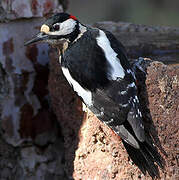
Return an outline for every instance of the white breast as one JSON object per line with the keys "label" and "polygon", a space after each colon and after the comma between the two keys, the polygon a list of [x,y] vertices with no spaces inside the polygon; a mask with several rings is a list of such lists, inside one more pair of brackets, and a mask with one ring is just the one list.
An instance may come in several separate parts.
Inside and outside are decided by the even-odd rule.
{"label": "white breast", "polygon": [[124,70],[121,65],[120,62],[120,61],[117,57],[117,53],[113,50],[110,44],[110,42],[107,37],[105,33],[101,30],[99,30],[99,36],[97,38],[97,44],[101,47],[104,52],[105,56],[107,60],[111,66],[111,71],[109,75],[109,78],[113,80],[116,80],[118,78],[123,78],[125,75]]}
{"label": "white breast", "polygon": [[92,100],[92,93],[90,91],[86,90],[74,79],[73,78],[70,73],[68,69],[64,67],[62,67],[62,71],[64,75],[69,83],[73,88],[73,89],[78,95],[79,96],[83,99],[84,103],[89,107],[89,106],[93,105]]}

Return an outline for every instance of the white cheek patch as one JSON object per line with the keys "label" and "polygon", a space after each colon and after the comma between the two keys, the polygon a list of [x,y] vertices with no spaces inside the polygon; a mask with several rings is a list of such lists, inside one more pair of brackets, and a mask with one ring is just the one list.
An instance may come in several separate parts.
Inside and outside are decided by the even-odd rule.
{"label": "white cheek patch", "polygon": [[68,69],[64,67],[62,67],[62,71],[68,82],[73,88],[73,89],[78,95],[79,96],[83,99],[84,102],[88,107],[93,105],[92,100],[92,93],[90,91],[86,90],[74,79],[72,77]]}
{"label": "white cheek patch", "polygon": [[50,35],[66,35],[72,33],[75,27],[76,23],[76,21],[72,19],[69,19],[63,22],[64,23],[59,23],[60,28],[59,31],[51,32],[47,33]]}
{"label": "white cheek patch", "polygon": [[105,33],[101,30],[99,30],[99,36],[97,38],[97,44],[101,47],[104,52],[106,58],[108,62],[111,66],[111,68],[112,68],[110,73],[109,74],[109,78],[113,79],[111,80],[116,80],[118,78],[123,78],[125,75],[124,71],[120,63],[120,61],[117,57],[117,53],[113,50],[110,44],[110,42],[107,37]]}

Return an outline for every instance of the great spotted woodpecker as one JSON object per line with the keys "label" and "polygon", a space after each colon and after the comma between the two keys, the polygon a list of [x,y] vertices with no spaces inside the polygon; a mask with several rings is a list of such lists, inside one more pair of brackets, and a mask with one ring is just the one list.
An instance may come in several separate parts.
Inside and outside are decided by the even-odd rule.
{"label": "great spotted woodpecker", "polygon": [[[87,107],[103,122],[112,129],[115,133],[121,137],[124,145],[129,155],[134,162],[141,170],[145,175],[146,171],[153,177],[158,176],[158,169],[156,163],[162,168],[161,158],[154,145],[147,142],[145,137],[145,133],[140,106],[139,100],[137,96],[136,77],[128,61],[124,47],[110,32],[101,29],[89,27],[80,23],[77,18],[66,13],[58,13],[47,19],[45,23],[41,27],[41,32],[34,38],[26,43],[25,46],[39,41],[48,43],[60,49],[61,53],[59,59],[61,65],[62,71],[68,82]],[[61,50],[61,45],[63,46]]]}

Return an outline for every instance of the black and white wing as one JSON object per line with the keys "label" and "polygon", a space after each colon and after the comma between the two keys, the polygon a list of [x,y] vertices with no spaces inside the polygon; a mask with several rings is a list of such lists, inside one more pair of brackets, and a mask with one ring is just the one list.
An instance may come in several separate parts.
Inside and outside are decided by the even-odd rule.
{"label": "black and white wing", "polygon": [[[113,118],[111,117],[112,120],[105,121],[108,125],[127,142],[135,148],[139,148],[139,145],[132,133],[134,133],[138,140],[142,142],[145,140],[144,129],[142,119],[142,115],[140,111],[140,106],[139,101],[137,95],[137,88],[135,84],[136,79],[134,74],[130,67],[129,63],[126,56],[125,50],[121,43],[115,39],[115,38],[110,32],[100,30],[97,39],[97,43],[103,51],[106,59],[110,66],[108,73],[108,78],[110,82],[108,87],[102,91],[103,96],[106,95],[110,97],[111,101],[115,102],[117,107],[120,108],[120,112],[118,113],[118,117]],[[125,126],[128,122],[132,128],[133,132],[128,131],[126,126]]]}

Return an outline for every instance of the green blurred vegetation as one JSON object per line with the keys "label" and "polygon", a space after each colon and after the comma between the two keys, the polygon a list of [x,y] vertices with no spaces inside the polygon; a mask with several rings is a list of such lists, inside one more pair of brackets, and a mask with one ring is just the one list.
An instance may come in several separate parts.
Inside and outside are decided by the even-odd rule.
{"label": "green blurred vegetation", "polygon": [[177,26],[179,26],[179,0],[124,0],[69,0],[69,5],[68,12],[78,17],[82,23],[93,23],[99,21],[119,21],[130,22],[139,24],[154,25]]}

